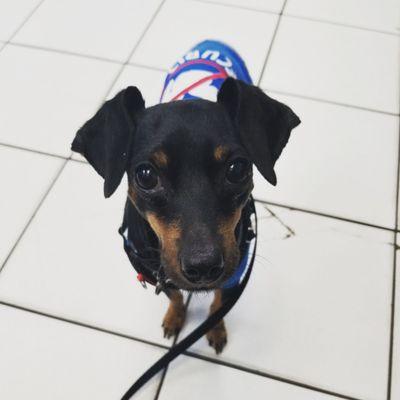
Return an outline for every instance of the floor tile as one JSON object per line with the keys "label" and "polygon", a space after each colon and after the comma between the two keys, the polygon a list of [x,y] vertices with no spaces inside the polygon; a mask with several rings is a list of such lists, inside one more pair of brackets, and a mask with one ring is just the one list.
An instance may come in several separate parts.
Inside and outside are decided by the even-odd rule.
{"label": "floor tile", "polygon": [[117,81],[114,85],[108,97],[111,98],[117,94],[121,90],[129,86],[136,86],[140,90],[145,101],[146,107],[150,107],[159,103],[160,98],[167,72],[153,70],[135,66],[127,65]]}
{"label": "floor tile", "polygon": [[398,53],[399,37],[381,33],[286,17],[282,17],[278,31],[261,84],[263,88],[271,89],[368,108],[394,113],[399,113],[399,101],[398,78],[399,62]]}
{"label": "floor tile", "polygon": [[83,1],[75,0],[54,0],[45,2],[13,40],[16,42],[35,45],[122,61],[126,60],[141,36],[162,0],[133,1],[127,0],[102,1],[90,0]]}
{"label": "floor tile", "polygon": [[189,357],[182,356],[170,366],[159,397],[160,400],[166,400],[190,398],[191,400],[216,399],[250,399],[254,400],[265,399],[288,400],[333,400],[338,398],[331,396],[305,389],[270,379],[236,370],[228,367],[204,361],[194,359]]}
{"label": "floor tile", "polygon": [[8,40],[11,36],[18,28],[40,2],[40,0],[21,0],[17,1],[9,0],[2,0],[0,4],[0,40]]}
{"label": "floor tile", "polygon": [[[261,72],[266,54],[272,37],[277,20],[277,16],[275,15],[205,3],[194,1],[172,0],[165,4],[133,55],[132,60],[141,64],[168,69],[175,63],[178,58],[199,42],[208,39],[220,40],[232,46],[244,59],[253,79],[257,80]],[[238,29],[239,25],[247,27],[238,35]],[[190,29],[188,29],[188,21],[190,21]],[[172,22],[174,29],[170,28]]]}
{"label": "floor tile", "polygon": [[[120,91],[129,86],[136,86],[140,90],[145,101],[146,107],[149,107],[159,103],[159,101],[167,72],[159,71],[130,65],[126,65],[124,68],[122,73],[114,85],[107,98],[110,99],[116,95]],[[72,158],[81,161],[86,161],[79,153],[73,153]],[[87,115],[88,120],[92,115]]]}
{"label": "floor tile", "polygon": [[[0,305],[0,319],[7,322],[0,325],[0,397],[7,400],[34,399],[48,400],[79,399],[119,399],[137,377],[163,354],[162,350],[140,343],[27,312]],[[150,400],[154,398],[159,380],[156,376],[134,399]]]}
{"label": "floor tile", "polygon": [[257,172],[255,176],[255,198],[361,221],[393,228],[395,224],[395,211],[399,117],[297,98],[290,96],[280,96],[273,93],[268,94],[290,105],[301,118],[302,124],[294,130],[288,143],[276,165],[276,169],[278,183],[276,187],[271,186]]}
{"label": "floor tile", "polygon": [[0,108],[8,112],[0,114],[0,142],[66,156],[70,155],[70,143],[76,131],[87,118],[96,110],[106,93],[120,65],[112,63],[96,61],[79,57],[7,45],[0,54]]}
{"label": "floor tile", "polygon": [[285,9],[285,14],[298,16],[357,26],[369,29],[373,29],[396,33],[400,33],[400,3],[396,0],[370,0],[367,2],[360,0],[337,0],[333,2],[329,0],[288,0]]}
{"label": "floor tile", "polygon": [[7,190],[3,190],[0,199],[0,269],[9,253],[53,180],[63,161],[59,159],[40,155],[25,151],[12,149],[4,146],[0,146],[0,180],[3,188],[7,188]]}
{"label": "floor tile", "polygon": [[117,231],[122,221],[126,189],[123,184],[112,198],[105,200],[103,196],[103,181],[89,165],[83,163],[69,162],[4,269],[0,275],[0,299],[48,313],[165,344],[171,343],[162,336],[161,322],[168,305],[166,295],[155,296],[153,287],[144,290],[137,280],[136,275],[123,249],[122,240]]}
{"label": "floor tile", "polygon": [[284,0],[200,0],[203,2],[215,3],[220,4],[224,4],[228,6],[239,7],[243,7],[249,9],[279,13],[281,12],[283,6]]}
{"label": "floor tile", "polygon": [[[275,238],[280,229],[275,225],[270,225],[271,218],[262,219],[259,224],[259,242],[256,261],[251,279],[242,297],[226,319],[229,341],[220,359],[296,381],[358,398],[380,400],[386,399],[387,372],[390,328],[390,315],[393,251],[391,233],[358,225],[274,207],[270,209],[296,233],[290,235],[285,227],[281,226],[281,238]],[[189,307],[188,322],[182,333],[182,338],[205,318],[208,298],[200,295],[191,300]],[[204,338],[193,346],[191,350],[216,357]]]}

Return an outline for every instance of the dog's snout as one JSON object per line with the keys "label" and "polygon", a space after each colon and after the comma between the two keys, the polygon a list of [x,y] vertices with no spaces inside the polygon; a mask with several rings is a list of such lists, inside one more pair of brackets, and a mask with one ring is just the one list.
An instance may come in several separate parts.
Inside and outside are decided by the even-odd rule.
{"label": "dog's snout", "polygon": [[222,255],[218,250],[214,250],[205,254],[193,254],[182,257],[181,264],[182,272],[186,279],[192,283],[210,283],[217,280],[223,274],[223,260]]}

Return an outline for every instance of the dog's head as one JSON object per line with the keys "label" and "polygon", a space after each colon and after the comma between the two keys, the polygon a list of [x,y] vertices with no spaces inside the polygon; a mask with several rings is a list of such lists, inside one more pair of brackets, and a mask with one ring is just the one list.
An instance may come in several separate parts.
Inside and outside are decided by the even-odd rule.
{"label": "dog's head", "polygon": [[289,107],[265,95],[260,89],[229,77],[219,90],[217,102],[202,100],[188,100],[168,103],[146,108],[141,94],[137,88],[129,87],[104,104],[96,114],[78,131],[71,149],[84,155],[88,161],[104,179],[104,197],[111,196],[120,183],[123,175],[127,173],[129,187],[128,192],[129,198],[140,214],[148,223],[159,239],[162,263],[166,274],[180,289],[200,290],[217,288],[231,276],[239,260],[239,251],[234,233],[241,216],[241,212],[253,188],[252,171],[253,163],[272,186],[276,184],[274,166],[289,138],[291,130],[299,124],[300,120]]}

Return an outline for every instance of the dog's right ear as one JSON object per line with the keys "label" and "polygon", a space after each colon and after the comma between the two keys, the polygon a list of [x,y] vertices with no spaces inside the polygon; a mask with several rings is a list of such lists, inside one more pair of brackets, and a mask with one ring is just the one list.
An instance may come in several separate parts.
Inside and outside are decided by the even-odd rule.
{"label": "dog's right ear", "polygon": [[119,185],[126,170],[129,156],[129,151],[135,128],[135,115],[145,107],[144,101],[140,92],[136,87],[129,87],[120,92],[112,99],[104,103],[95,115],[80,128],[76,135],[71,147],[73,151],[81,153],[94,168],[104,179],[104,193],[105,197],[111,196]]}

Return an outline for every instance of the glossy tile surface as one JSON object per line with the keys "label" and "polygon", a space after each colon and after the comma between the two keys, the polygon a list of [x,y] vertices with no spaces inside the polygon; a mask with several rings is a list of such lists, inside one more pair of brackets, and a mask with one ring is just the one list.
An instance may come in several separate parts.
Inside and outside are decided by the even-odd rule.
{"label": "glossy tile surface", "polygon": [[[242,297],[226,319],[229,337],[228,347],[219,358],[228,362],[282,377],[358,398],[384,399],[388,373],[387,366],[390,332],[390,312],[393,260],[392,233],[326,218],[272,207],[271,211],[278,217],[266,216],[259,221],[259,235],[257,256],[251,280]],[[192,299],[189,308],[189,322],[182,335],[190,332],[206,315],[209,298],[200,295]],[[204,338],[191,349],[214,358],[214,353]]]}
{"label": "glossy tile surface", "polygon": [[51,0],[44,3],[13,39],[16,42],[34,45],[121,61],[125,61],[137,43],[143,31],[146,27],[160,4],[162,0],[147,0],[143,2],[138,0],[115,0],[111,2],[105,1],[87,0],[83,2],[78,0]]}
{"label": "glossy tile surface", "polygon": [[272,202],[391,228],[395,228],[397,167],[399,126],[399,117],[383,114],[288,96],[266,92],[288,105],[301,117],[302,122],[292,133],[288,143],[275,167],[278,183],[276,187],[271,186],[259,173],[255,174],[256,187],[254,193],[255,198]]}
{"label": "glossy tile surface", "polygon": [[279,27],[274,46],[271,52],[270,58],[261,82],[261,87],[299,95],[392,113],[399,113],[399,92],[398,81],[399,59],[398,55],[399,37],[375,32],[288,17],[283,17]]}
{"label": "glossy tile surface", "polygon": [[[244,295],[226,318],[228,344],[222,355],[216,356],[204,338],[171,364],[163,382],[158,375],[135,398],[142,400],[218,399],[323,400],[346,398],[361,400],[397,400],[400,396],[400,310],[398,248],[394,244],[400,213],[398,205],[399,119],[399,78],[400,4],[394,0],[148,0],[84,0],[0,0],[0,399],[118,399],[141,373],[160,357],[173,342],[163,338],[161,323],[169,302],[165,295],[154,296],[154,288],[142,289],[123,250],[122,239],[118,234],[126,195],[126,178],[111,199],[103,198],[103,180],[79,154],[71,154],[70,145],[78,128],[93,115],[102,103],[130,85],[139,88],[148,107],[157,105],[167,71],[181,55],[200,41],[213,38],[230,44],[243,58],[255,83],[271,96],[291,106],[303,122],[294,132],[275,167],[279,184],[272,188],[256,171],[254,196],[265,204],[258,203],[259,245],[253,274]],[[196,294],[189,302],[186,322],[179,341],[206,318],[212,295]]]}
{"label": "glossy tile surface", "polygon": [[[166,2],[136,50],[133,55],[132,61],[145,65],[168,69],[174,64],[176,60],[184,54],[192,47],[199,42],[208,39],[218,40],[233,46],[245,60],[253,80],[258,81],[278,17],[270,14],[247,10],[227,7],[215,4],[181,0],[172,0]],[[239,25],[246,24],[246,29],[240,34],[236,33]],[[191,21],[189,30],[187,21]],[[173,22],[173,29],[168,28]]]}
{"label": "glossy tile surface", "polygon": [[[8,324],[2,324],[0,328],[0,349],[2,356],[0,360],[0,396],[5,399],[16,400],[23,398],[39,398],[45,400],[60,399],[60,400],[88,398],[104,399],[120,398],[142,371],[164,353],[162,350],[126,339],[12,308],[0,304],[0,315],[2,320],[6,320]],[[141,400],[149,400],[154,398],[159,379],[158,376],[135,397]]]}
{"label": "glossy tile surface", "polygon": [[288,0],[285,9],[285,14],[300,16],[306,18],[316,19],[335,23],[352,25],[368,29],[374,29],[392,33],[400,33],[400,3],[395,0],[337,0],[333,2],[329,0]]}
{"label": "glossy tile surface", "polygon": [[102,102],[110,85],[119,68],[117,64],[57,53],[10,45],[7,45],[0,53],[0,108],[7,111],[0,114],[0,142],[64,156],[70,155],[70,145],[76,131],[83,123],[97,108]]}

